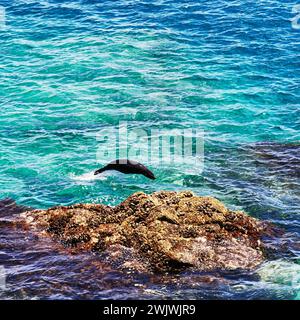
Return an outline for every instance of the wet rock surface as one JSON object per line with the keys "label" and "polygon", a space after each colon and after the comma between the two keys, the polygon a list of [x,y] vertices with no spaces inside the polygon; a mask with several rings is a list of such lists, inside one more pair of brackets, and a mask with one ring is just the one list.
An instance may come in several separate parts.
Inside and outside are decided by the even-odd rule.
{"label": "wet rock surface", "polygon": [[262,240],[266,225],[242,212],[229,210],[219,201],[211,197],[199,197],[190,192],[170,192],[162,191],[147,195],[141,192],[132,195],[116,207],[112,207],[100,204],[78,204],[66,207],[62,206],[51,208],[47,210],[35,210],[22,213],[21,217],[29,227],[35,229],[38,234],[52,237],[67,247],[75,248],[81,250],[88,250],[101,253],[111,263],[122,261],[122,267],[142,271],[179,271],[188,268],[207,271],[220,269],[229,270],[254,268],[264,260],[264,246]]}

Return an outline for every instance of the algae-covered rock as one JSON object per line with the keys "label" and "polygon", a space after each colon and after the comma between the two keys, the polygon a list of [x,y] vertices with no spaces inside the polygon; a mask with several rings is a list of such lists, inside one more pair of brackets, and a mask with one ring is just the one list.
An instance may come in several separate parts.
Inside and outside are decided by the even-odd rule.
{"label": "algae-covered rock", "polygon": [[112,259],[123,252],[130,252],[128,258],[124,257],[124,267],[137,265],[139,270],[143,269],[157,271],[175,271],[187,268],[195,268],[201,270],[226,269],[250,269],[263,262],[263,249],[261,241],[264,225],[260,222],[242,212],[228,210],[220,201],[210,197],[199,197],[190,192],[170,192],[162,191],[148,195],[141,192],[132,195],[116,207],[111,207],[99,204],[81,204],[65,207],[56,207],[45,210],[37,210],[25,212],[21,215],[31,227],[36,227],[37,231],[60,241],[65,245],[81,249],[107,253]]}

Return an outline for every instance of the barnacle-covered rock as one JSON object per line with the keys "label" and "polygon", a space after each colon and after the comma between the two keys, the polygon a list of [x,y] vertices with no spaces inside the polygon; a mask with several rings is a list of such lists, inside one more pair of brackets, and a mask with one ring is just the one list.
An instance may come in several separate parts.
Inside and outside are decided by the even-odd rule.
{"label": "barnacle-covered rock", "polygon": [[[263,261],[263,244],[261,240],[264,229],[264,224],[242,212],[229,210],[221,202],[214,198],[197,196],[190,192],[177,192],[161,191],[149,195],[139,192],[132,195],[116,207],[112,207],[100,204],[78,204],[66,207],[62,206],[51,208],[47,210],[34,210],[20,214],[31,227],[35,227],[37,232],[50,236],[67,246],[75,247],[80,249],[101,252],[112,258],[122,256],[124,266],[137,267],[141,269],[156,271],[176,271],[188,268],[192,268],[200,270],[227,269],[250,269],[255,267]],[[126,258],[126,251],[130,253]]]}

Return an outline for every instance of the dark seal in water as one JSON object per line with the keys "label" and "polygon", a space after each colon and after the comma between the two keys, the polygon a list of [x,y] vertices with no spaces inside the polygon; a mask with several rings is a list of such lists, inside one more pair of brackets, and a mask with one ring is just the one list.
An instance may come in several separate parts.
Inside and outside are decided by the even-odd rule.
{"label": "dark seal in water", "polygon": [[126,159],[118,159],[111,162],[104,167],[99,169],[94,172],[95,175],[99,174],[105,171],[111,170],[115,170],[125,174],[139,174],[143,175],[148,178],[154,180],[155,178],[154,174],[150,171],[147,167],[140,163],[132,160]]}

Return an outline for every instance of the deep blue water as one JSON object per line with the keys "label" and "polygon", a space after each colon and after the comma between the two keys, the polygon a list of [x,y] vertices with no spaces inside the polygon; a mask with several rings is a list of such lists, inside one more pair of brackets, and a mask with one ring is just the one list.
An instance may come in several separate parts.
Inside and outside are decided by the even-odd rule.
{"label": "deep blue water", "polygon": [[[63,252],[50,255],[41,263],[36,256],[29,261],[28,256],[17,249],[12,253],[12,244],[17,245],[13,235],[1,234],[0,263],[6,268],[8,289],[0,294],[4,298],[30,298],[37,297],[60,298],[119,298],[136,297],[159,298],[245,298],[290,299],[299,298],[300,274],[299,268],[300,158],[300,30],[292,28],[292,19],[298,14],[292,12],[295,1],[268,0],[264,1],[140,1],[136,0],[106,1],[8,1],[0,0],[0,4],[5,10],[5,24],[0,18],[0,164],[1,198],[10,197],[19,204],[39,208],[83,202],[98,202],[115,205],[136,191],[177,190],[189,189],[200,195],[213,195],[234,209],[241,209],[258,218],[271,221],[286,231],[285,238],[280,240],[287,249],[285,255],[276,257],[262,266],[254,275],[217,276],[217,285],[211,286],[197,280],[199,275],[186,275],[187,282],[183,285],[170,278],[166,286],[161,279],[151,280],[136,275],[126,282],[121,274],[105,292],[99,283],[89,283],[91,277],[102,277],[91,267],[84,276],[76,265],[80,257],[65,257]],[[113,142],[104,144],[101,130],[118,127],[120,121],[127,122],[130,131],[160,129],[165,133],[173,129],[195,129],[204,131],[204,170],[193,157],[185,164],[151,163],[143,151],[138,157],[155,172],[157,178],[153,183],[140,176],[107,176],[102,179],[93,179],[91,172],[107,161],[100,153],[105,149],[114,150]],[[62,274],[51,282],[67,281],[66,289],[50,287],[45,291],[45,282],[39,283],[36,279],[49,263],[58,271],[60,258],[63,268],[68,263],[69,275]],[[130,146],[145,150],[145,141],[129,141]],[[64,277],[80,278],[80,288]],[[86,264],[96,257],[85,256]]]}

